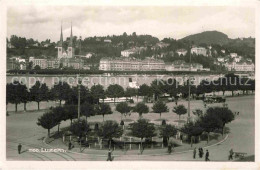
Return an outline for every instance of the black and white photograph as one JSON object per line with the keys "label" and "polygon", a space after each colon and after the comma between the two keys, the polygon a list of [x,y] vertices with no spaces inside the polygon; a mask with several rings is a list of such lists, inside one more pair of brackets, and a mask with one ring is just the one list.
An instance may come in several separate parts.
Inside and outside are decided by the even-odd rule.
{"label": "black and white photograph", "polygon": [[6,161],[92,161],[115,162],[125,161],[172,162],[186,161],[193,162],[255,162],[256,148],[255,126],[256,122],[255,114],[256,66],[256,7],[239,5],[151,5],[96,5],[36,4],[28,3],[20,5],[6,5],[6,33],[3,37],[7,46],[1,44],[1,48],[6,51],[5,56],[1,56],[4,71],[2,87],[6,86],[2,107],[7,136],[2,137],[5,142]]}

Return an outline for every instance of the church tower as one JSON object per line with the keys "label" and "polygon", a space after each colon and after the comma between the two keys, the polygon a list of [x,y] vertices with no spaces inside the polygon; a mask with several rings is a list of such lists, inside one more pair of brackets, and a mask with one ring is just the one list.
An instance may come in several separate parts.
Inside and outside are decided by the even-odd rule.
{"label": "church tower", "polygon": [[73,58],[74,56],[73,42],[72,28],[72,23],[71,25],[71,30],[70,41],[68,47],[68,58]]}
{"label": "church tower", "polygon": [[58,59],[62,58],[63,54],[63,38],[62,27],[62,23],[61,25],[61,29],[60,40],[58,44],[58,48],[57,46],[58,50]]}

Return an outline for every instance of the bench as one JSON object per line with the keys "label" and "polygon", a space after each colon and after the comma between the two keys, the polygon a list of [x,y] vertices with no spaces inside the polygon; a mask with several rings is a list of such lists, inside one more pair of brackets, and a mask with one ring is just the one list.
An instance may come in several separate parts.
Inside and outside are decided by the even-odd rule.
{"label": "bench", "polygon": [[238,152],[234,152],[235,158],[238,158],[243,159],[247,153]]}

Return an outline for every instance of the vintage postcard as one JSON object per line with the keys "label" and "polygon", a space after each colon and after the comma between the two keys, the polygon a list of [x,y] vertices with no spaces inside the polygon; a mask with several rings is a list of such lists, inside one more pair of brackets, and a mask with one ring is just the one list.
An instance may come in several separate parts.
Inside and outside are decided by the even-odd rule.
{"label": "vintage postcard", "polygon": [[[73,161],[88,162],[93,170],[98,161],[106,167],[112,164],[119,167],[122,161],[130,167],[140,161],[144,164],[156,164],[154,168],[170,168],[173,162],[180,168],[194,168],[205,165],[212,169],[218,169],[219,163],[223,163],[223,167],[229,167],[257,169],[257,134],[256,118],[257,104],[256,100],[257,60],[257,24],[259,1],[201,2],[193,3],[176,1],[176,3],[164,1],[160,4],[154,2],[134,3],[126,3],[115,1],[100,3],[77,1],[46,1],[27,2],[3,2],[1,15],[4,24],[1,47],[3,51],[2,60],[2,87],[3,91],[2,114],[5,129],[2,137],[4,156],[3,168],[15,167],[12,162],[23,165],[53,161]],[[182,161],[188,161],[194,165],[187,164]],[[244,163],[239,167],[238,162]]]}

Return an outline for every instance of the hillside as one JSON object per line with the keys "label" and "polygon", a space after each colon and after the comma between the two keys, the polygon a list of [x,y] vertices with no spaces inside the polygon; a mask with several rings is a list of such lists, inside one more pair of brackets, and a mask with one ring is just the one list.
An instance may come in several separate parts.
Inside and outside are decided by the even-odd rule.
{"label": "hillside", "polygon": [[204,32],[187,36],[181,39],[181,41],[192,41],[197,45],[202,44],[204,43],[209,45],[210,44],[217,44],[222,45],[228,43],[230,39],[228,37],[226,34],[216,31],[206,31]]}

